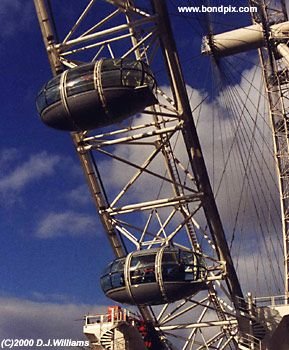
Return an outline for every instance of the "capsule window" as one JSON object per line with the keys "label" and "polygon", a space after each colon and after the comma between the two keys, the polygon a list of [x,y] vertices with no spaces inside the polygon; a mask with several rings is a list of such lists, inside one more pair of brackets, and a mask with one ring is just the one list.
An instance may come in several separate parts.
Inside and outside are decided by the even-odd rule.
{"label": "capsule window", "polygon": [[181,261],[185,268],[185,280],[191,281],[195,281],[200,280],[205,273],[206,271],[205,267],[202,265],[201,260],[199,256],[191,253],[189,252],[182,251],[181,254]]}
{"label": "capsule window", "polygon": [[111,282],[112,288],[116,288],[124,286],[124,269],[125,259],[117,259],[119,260],[115,260],[111,266]]}
{"label": "capsule window", "polygon": [[155,254],[149,254],[151,255],[146,255],[133,257],[131,262],[130,269],[130,273],[131,283],[132,285],[146,283],[156,282],[155,273]]}
{"label": "capsule window", "polygon": [[66,84],[67,96],[70,96],[94,89],[94,74],[93,76],[94,65],[84,65],[86,66],[79,67],[79,68],[68,71],[68,72],[66,80]]}
{"label": "capsule window", "polygon": [[86,75],[77,78],[72,81],[68,81],[66,85],[67,93],[68,96],[70,96],[81,93],[82,92],[89,91],[94,89],[94,80],[92,75]]}
{"label": "capsule window", "polygon": [[196,264],[197,260],[197,259],[196,255],[195,255],[190,252],[185,251],[181,251],[180,254],[180,258],[183,263],[187,265],[191,265]]}
{"label": "capsule window", "polygon": [[117,273],[112,273],[111,276],[111,280],[112,288],[124,287],[122,286],[124,286],[124,273],[116,272]]}
{"label": "capsule window", "polygon": [[104,275],[110,274],[112,266],[114,262],[111,263],[107,266],[103,272],[103,276]]}
{"label": "capsule window", "polygon": [[176,263],[178,259],[178,257],[176,253],[177,252],[164,252],[162,259],[163,263]]}
{"label": "capsule window", "polygon": [[49,105],[53,104],[57,102],[61,99],[60,94],[60,89],[59,85],[53,85],[55,86],[50,86],[46,91],[46,101],[47,105]]}
{"label": "capsule window", "polygon": [[39,114],[48,106],[57,102],[60,100],[60,91],[59,87],[60,81],[61,76],[59,75],[52,79],[44,86],[40,92],[37,97],[36,103]]}
{"label": "capsule window", "polygon": [[101,70],[102,72],[106,71],[117,70],[115,69],[119,70],[121,66],[122,61],[120,60],[103,60],[101,66]]}
{"label": "capsule window", "polygon": [[143,67],[141,61],[135,61],[127,60],[123,60],[122,64],[122,68],[125,68],[130,70],[135,69],[141,71],[143,71]]}
{"label": "capsule window", "polygon": [[41,113],[47,106],[46,98],[45,96],[46,90],[45,92],[44,87],[39,94],[38,94],[36,102],[37,109],[39,114],[41,114]]}
{"label": "capsule window", "polygon": [[46,86],[46,90],[49,90],[50,88],[54,88],[55,86],[59,86],[60,82],[61,75],[59,75],[55,77],[48,82]]}
{"label": "capsule window", "polygon": [[101,281],[101,286],[104,292],[106,292],[113,288],[112,287],[110,275],[104,275],[106,276],[102,276]]}
{"label": "capsule window", "polygon": [[121,85],[121,71],[119,70],[113,70],[109,71],[106,71],[101,73],[101,83],[103,88],[114,87],[120,87]]}
{"label": "capsule window", "polygon": [[142,71],[138,70],[123,70],[122,73],[122,85],[125,86],[135,87],[144,85],[143,84],[142,73]]}
{"label": "capsule window", "polygon": [[144,84],[147,85],[152,89],[155,87],[155,81],[152,75],[146,73],[144,79]]}
{"label": "capsule window", "polygon": [[123,272],[124,270],[125,259],[118,259],[117,261],[116,259],[112,265],[111,270],[112,273],[119,271],[119,272]]}
{"label": "capsule window", "polygon": [[182,264],[178,258],[178,255],[174,252],[164,252],[162,264],[162,272],[163,280],[166,281],[184,281],[185,277],[185,268],[184,264]]}

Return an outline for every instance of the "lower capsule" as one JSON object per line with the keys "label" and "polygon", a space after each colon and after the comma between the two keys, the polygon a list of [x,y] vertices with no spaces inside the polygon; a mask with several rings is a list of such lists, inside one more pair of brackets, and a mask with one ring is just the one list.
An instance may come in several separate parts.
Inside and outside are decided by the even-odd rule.
{"label": "lower capsule", "polygon": [[182,299],[202,290],[206,288],[206,279],[207,271],[200,255],[196,253],[176,248],[163,247],[161,248],[132,252],[127,257],[118,259],[109,264],[107,268],[101,277],[101,285],[106,296],[117,302],[129,304],[138,304],[157,305]]}

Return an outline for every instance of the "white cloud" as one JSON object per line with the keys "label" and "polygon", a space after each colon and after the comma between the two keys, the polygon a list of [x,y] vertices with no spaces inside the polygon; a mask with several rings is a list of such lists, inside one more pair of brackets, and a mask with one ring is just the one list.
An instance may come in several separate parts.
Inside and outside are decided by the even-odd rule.
{"label": "white cloud", "polygon": [[97,226],[96,217],[72,211],[64,211],[62,212],[52,212],[45,216],[43,220],[39,222],[38,227],[36,231],[36,236],[40,238],[46,239],[55,237],[66,236],[79,236],[91,234],[97,232]]}
{"label": "white cloud", "polygon": [[52,175],[54,172],[57,165],[60,161],[60,157],[56,155],[49,155],[46,151],[36,154],[30,156],[30,158],[15,168],[11,172],[0,177],[0,193],[4,193],[8,191],[19,191],[23,190],[25,186],[43,177]]}
{"label": "white cloud", "polygon": [[46,294],[48,293],[42,293],[35,291],[36,292],[32,292],[31,295],[33,300],[39,302],[51,302],[68,304],[72,302],[71,297],[64,294],[54,293]]}
{"label": "white cloud", "polygon": [[[85,314],[92,313],[100,313],[104,311],[104,307],[81,304],[66,304],[42,302],[38,302],[14,298],[4,297],[0,297],[0,339],[14,338],[31,339],[41,339],[45,340],[50,339],[60,339],[87,340],[82,333],[83,322],[82,318]],[[52,350],[57,348],[51,347]]]}
{"label": "white cloud", "polygon": [[92,197],[88,189],[88,187],[86,183],[85,185],[81,185],[73,189],[65,195],[65,197],[69,202],[70,205],[75,205],[79,207],[79,205],[85,205],[92,202]]}

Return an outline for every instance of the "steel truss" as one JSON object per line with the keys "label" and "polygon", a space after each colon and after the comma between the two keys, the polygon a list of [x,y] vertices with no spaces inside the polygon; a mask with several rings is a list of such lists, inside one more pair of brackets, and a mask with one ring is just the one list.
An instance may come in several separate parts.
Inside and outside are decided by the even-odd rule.
{"label": "steel truss", "polygon": [[273,137],[274,151],[276,161],[279,183],[282,224],[284,251],[284,266],[285,294],[288,303],[289,295],[289,142],[288,144],[289,136],[288,122],[289,114],[289,69],[288,52],[289,34],[283,33],[276,34],[270,30],[270,25],[274,23],[280,23],[288,21],[285,3],[283,0],[266,2],[262,0],[250,0],[251,4],[258,7],[259,11],[255,15],[253,19],[255,23],[262,23],[266,39],[265,46],[259,50],[260,61],[262,66],[269,107],[269,112],[271,123]]}
{"label": "steel truss", "polygon": [[[123,123],[92,132],[72,133],[72,138],[104,228],[116,257],[126,256],[130,251],[172,244],[176,246],[202,253],[207,264],[209,277],[207,281],[208,289],[176,303],[153,307],[138,306],[142,317],[153,326],[165,349],[238,349],[239,330],[248,331],[248,315],[241,290],[232,261],[202,155],[181,70],[164,0],[153,0],[148,8],[138,5],[139,1],[120,0],[108,1],[104,10],[104,1],[91,0],[60,40],[57,36],[49,0],[34,0],[45,45],[53,73],[57,74],[68,68],[104,57],[123,58],[130,57],[145,60],[155,72],[161,69],[162,79],[157,91],[158,104]],[[101,5],[102,12],[96,10]]]}

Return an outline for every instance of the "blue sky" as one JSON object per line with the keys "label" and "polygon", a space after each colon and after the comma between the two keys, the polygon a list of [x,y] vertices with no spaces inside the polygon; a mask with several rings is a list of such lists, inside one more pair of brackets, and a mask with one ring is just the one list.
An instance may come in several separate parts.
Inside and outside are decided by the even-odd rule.
{"label": "blue sky", "polygon": [[[0,9],[0,36],[1,100],[0,111],[3,122],[0,131],[1,146],[0,153],[0,297],[0,338],[6,336],[20,336],[25,332],[25,337],[46,334],[55,336],[55,330],[51,324],[52,319],[63,329],[66,337],[81,333],[81,323],[71,321],[79,318],[88,311],[92,312],[98,309],[97,305],[108,304],[98,286],[99,273],[112,258],[112,253],[98,219],[71,141],[69,134],[55,131],[44,126],[39,120],[35,106],[35,98],[38,91],[51,75],[32,1],[12,0],[1,0]],[[185,39],[178,43],[181,50],[186,51],[190,41]],[[65,16],[70,16],[73,12],[72,6],[66,10]],[[32,320],[43,318],[42,327]],[[19,324],[27,324],[26,328],[20,332]]]}

